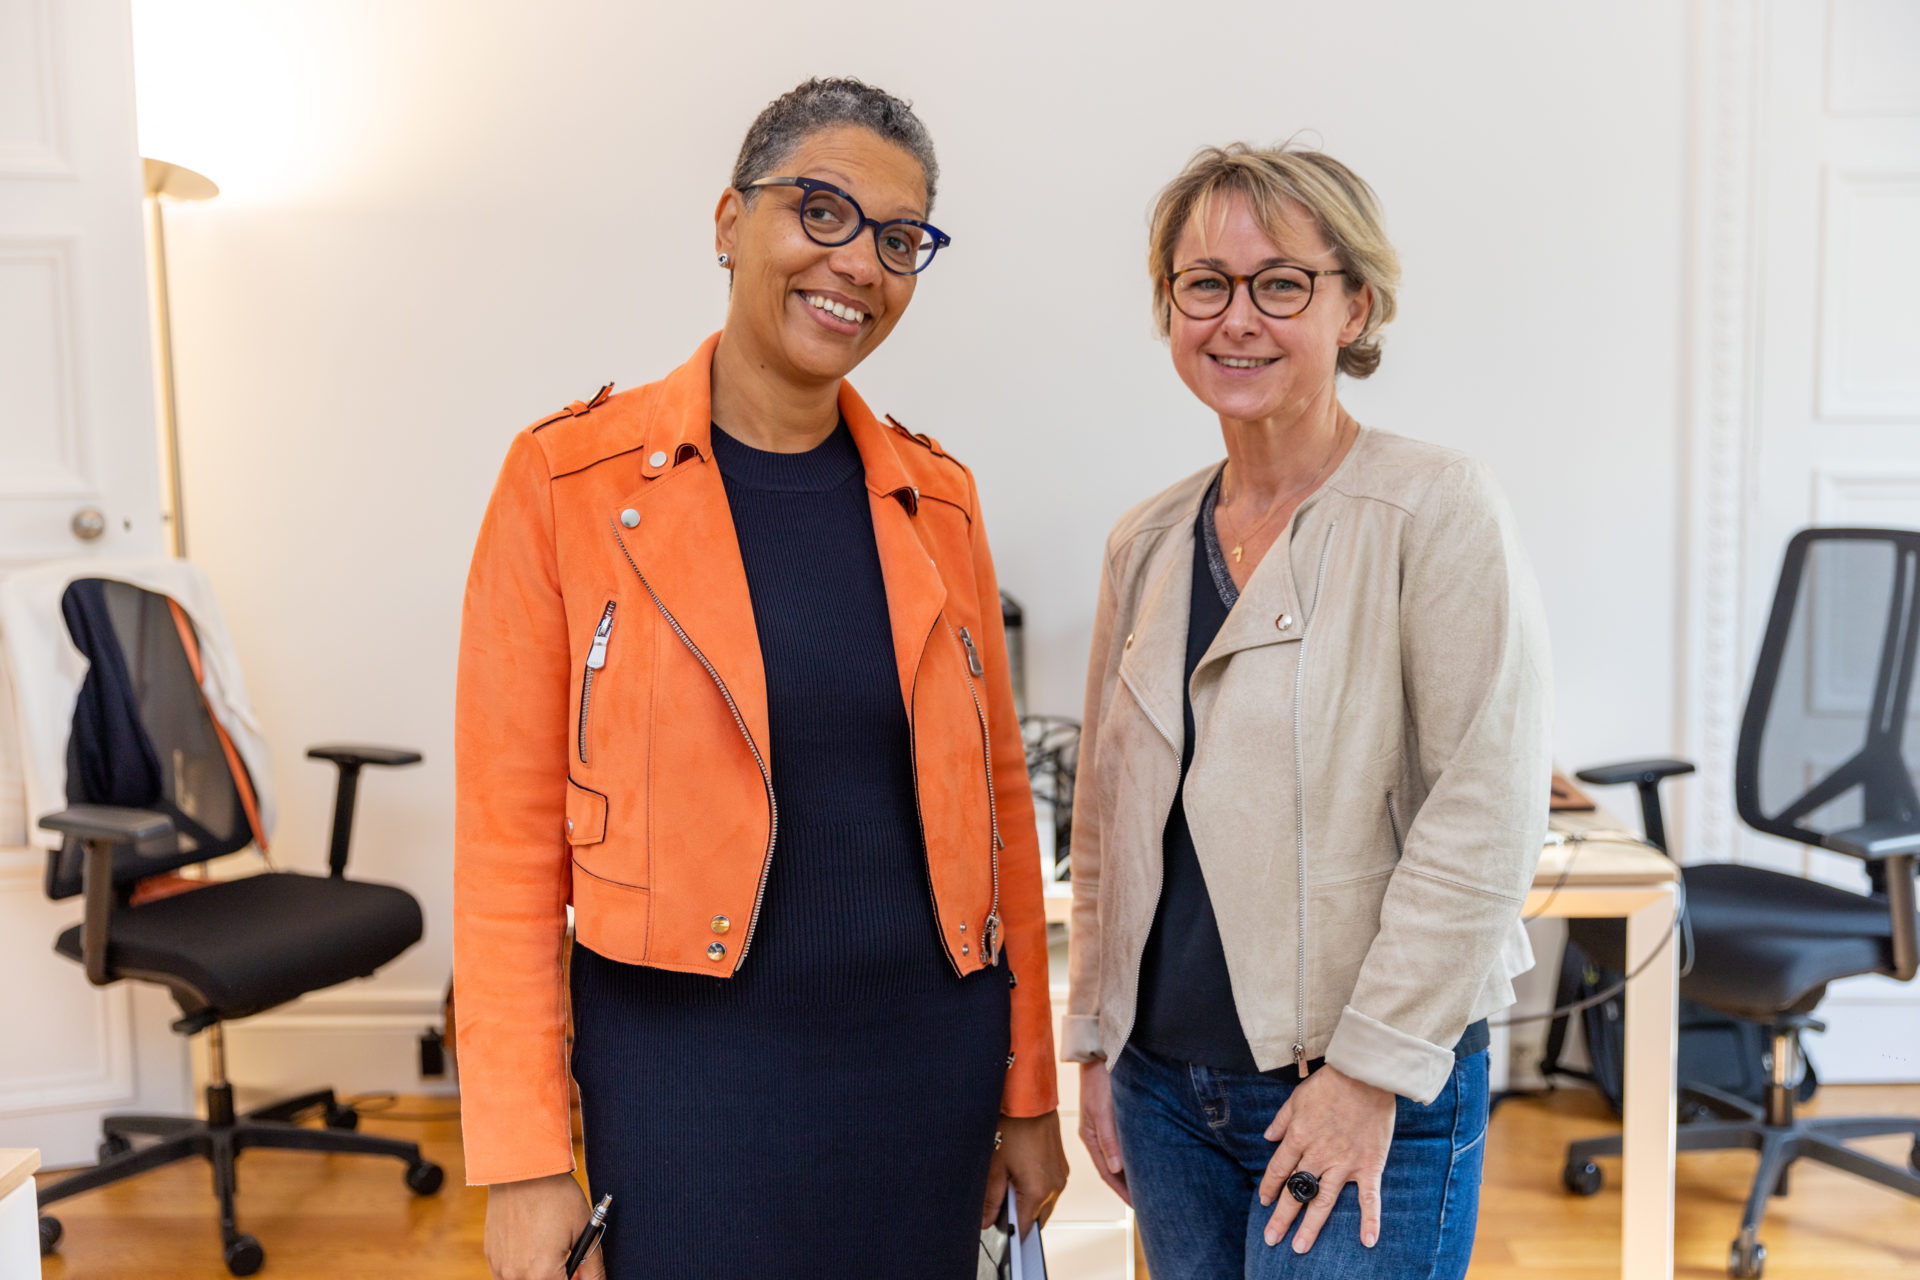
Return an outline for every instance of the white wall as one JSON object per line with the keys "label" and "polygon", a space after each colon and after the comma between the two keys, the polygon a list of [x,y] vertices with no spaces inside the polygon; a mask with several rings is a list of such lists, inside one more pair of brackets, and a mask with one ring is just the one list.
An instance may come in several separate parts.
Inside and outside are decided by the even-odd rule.
{"label": "white wall", "polygon": [[809,7],[767,0],[725,6],[284,0],[275,5],[146,3],[135,8],[143,151],[201,169],[226,189],[218,200],[169,213],[189,550],[218,585],[281,765],[281,861],[317,867],[323,860],[331,771],[299,759],[305,744],[338,736],[419,746],[425,767],[365,782],[357,871],[407,884],[427,904],[428,941],[377,978],[402,1006],[443,984],[449,965],[452,693],[459,604],[470,541],[511,433],[610,379],[624,387],[661,376],[721,321],[725,278],[712,263],[710,217],[745,126],[764,102],[810,74],[855,73],[913,99],[936,137],[945,176],[934,220],[955,236],[891,341],[854,379],[875,406],[939,437],[979,474],[1003,584],[1027,605],[1031,706],[1077,715],[1100,544],[1113,517],[1134,501],[1221,454],[1216,423],[1179,383],[1148,322],[1144,222],[1153,194],[1198,144],[1313,132],[1377,186],[1405,261],[1405,290],[1381,374],[1342,393],[1363,422],[1460,446],[1488,459],[1507,487],[1542,577],[1557,650],[1560,756],[1571,764],[1675,748],[1687,98],[1686,7],[1659,0],[1596,5],[1388,2],[1206,9],[1174,3],[855,5],[825,23]]}

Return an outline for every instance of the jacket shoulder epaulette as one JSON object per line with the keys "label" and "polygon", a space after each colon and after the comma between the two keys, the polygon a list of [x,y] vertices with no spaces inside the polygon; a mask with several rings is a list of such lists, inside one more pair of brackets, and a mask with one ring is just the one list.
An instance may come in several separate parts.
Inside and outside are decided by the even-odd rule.
{"label": "jacket shoulder epaulette", "polygon": [[914,443],[937,457],[945,460],[963,471],[967,470],[964,464],[947,452],[936,439],[927,434],[912,432],[890,414],[885,414],[885,420],[899,437]]}
{"label": "jacket shoulder epaulette", "polygon": [[560,420],[584,415],[603,404],[611,394],[614,384],[610,382],[603,385],[589,401],[575,400],[560,410],[537,421],[528,429],[537,432],[555,422]]}
{"label": "jacket shoulder epaulette", "polygon": [[611,382],[586,401],[577,401],[533,424],[528,430],[546,457],[552,479],[584,470],[601,462],[639,449],[643,430],[649,419],[649,387],[638,387],[613,395]]}

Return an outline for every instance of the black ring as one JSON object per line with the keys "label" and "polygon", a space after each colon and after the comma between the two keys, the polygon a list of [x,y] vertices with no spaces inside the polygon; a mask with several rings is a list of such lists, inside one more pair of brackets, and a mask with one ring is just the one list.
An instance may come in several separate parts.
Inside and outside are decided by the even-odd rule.
{"label": "black ring", "polygon": [[1286,1189],[1296,1200],[1303,1205],[1313,1200],[1319,1194],[1320,1188],[1319,1178],[1314,1174],[1304,1171],[1297,1171],[1286,1180]]}

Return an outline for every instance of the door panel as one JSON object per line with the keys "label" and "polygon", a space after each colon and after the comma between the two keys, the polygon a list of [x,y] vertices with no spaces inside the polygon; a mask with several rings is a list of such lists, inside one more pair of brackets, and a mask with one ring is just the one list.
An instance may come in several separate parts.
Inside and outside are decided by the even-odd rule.
{"label": "door panel", "polygon": [[[163,549],[141,201],[142,189],[134,126],[130,15],[127,0],[0,0],[0,573],[56,557],[159,555]],[[164,993],[132,983],[93,989],[78,966],[51,952],[54,936],[79,918],[78,900],[50,903],[41,888],[45,854],[29,847],[10,694],[0,673],[0,1026],[0,1146],[38,1146],[48,1167],[91,1162],[104,1110],[185,1110],[190,1093],[184,1044],[167,1029],[174,1012]]]}

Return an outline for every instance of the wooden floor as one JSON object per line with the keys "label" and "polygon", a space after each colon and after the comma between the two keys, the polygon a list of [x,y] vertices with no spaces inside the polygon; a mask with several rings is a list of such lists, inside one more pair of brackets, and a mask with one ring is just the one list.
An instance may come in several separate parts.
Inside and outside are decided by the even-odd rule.
{"label": "wooden floor", "polygon": [[[487,1280],[479,1249],[485,1193],[462,1186],[457,1124],[450,1119],[405,1121],[369,1115],[365,1130],[415,1138],[448,1172],[447,1186],[438,1196],[417,1200],[404,1189],[398,1162],[270,1152],[249,1152],[241,1163],[240,1225],[261,1239],[269,1259],[261,1276],[286,1280]],[[1606,1162],[1610,1188],[1585,1201],[1562,1192],[1558,1178],[1566,1140],[1607,1131],[1613,1123],[1595,1096],[1576,1090],[1503,1104],[1493,1121],[1473,1280],[1618,1280],[1619,1203],[1616,1162]],[[206,1168],[186,1164],[54,1206],[68,1229],[58,1257],[43,1262],[42,1280],[218,1280],[224,1278]],[[1769,1249],[1767,1280],[1863,1280],[1920,1275],[1920,1203],[1820,1167],[1796,1169],[1792,1196],[1775,1202],[1762,1236]],[[1748,1187],[1752,1155],[1684,1155],[1679,1169],[1678,1276],[1701,1280],[1720,1276]],[[1827,1087],[1814,1112],[1920,1114],[1920,1087]],[[411,1098],[402,1104],[409,1115],[447,1114],[447,1101]],[[1860,1144],[1883,1159],[1905,1159],[1902,1141]]]}

